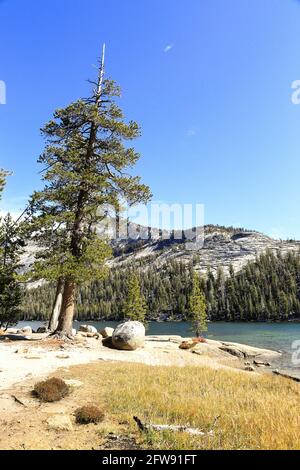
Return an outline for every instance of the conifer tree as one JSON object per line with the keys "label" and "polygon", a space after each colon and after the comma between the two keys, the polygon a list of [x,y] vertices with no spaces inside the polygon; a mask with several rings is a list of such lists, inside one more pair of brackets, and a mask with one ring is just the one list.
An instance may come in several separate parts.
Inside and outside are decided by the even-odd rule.
{"label": "conifer tree", "polygon": [[20,255],[22,248],[24,245],[22,238],[20,238],[20,226],[14,222],[8,213],[5,217],[0,219],[0,305],[0,328],[5,328],[18,322],[21,312],[20,306],[22,299],[22,290],[17,278],[17,276],[20,266]]}
{"label": "conifer tree", "polygon": [[141,292],[140,283],[139,285],[139,280],[136,274],[132,273],[129,276],[127,288],[127,296],[123,308],[123,313],[125,320],[138,321],[145,324],[146,308],[145,300]]}
{"label": "conifer tree", "polygon": [[[20,247],[21,243],[17,236],[17,227],[13,222],[9,214],[2,218],[0,216],[0,328],[6,328],[11,325],[15,324],[18,320],[21,312],[20,307],[22,296],[21,289],[16,277],[16,273],[18,266]],[[0,169],[0,199],[1,201],[2,192],[5,186],[6,178],[10,173]]]}
{"label": "conifer tree", "polygon": [[89,98],[79,100],[62,109],[56,111],[52,120],[41,130],[46,142],[46,147],[38,161],[44,165],[45,171],[43,179],[46,183],[44,189],[34,194],[31,201],[33,216],[32,225],[36,238],[47,248],[40,250],[39,257],[33,266],[32,276],[53,280],[64,279],[64,290],[60,315],[56,335],[64,338],[71,336],[77,288],[81,283],[101,278],[105,259],[110,255],[110,250],[104,240],[99,238],[96,229],[104,214],[98,209],[108,204],[118,207],[121,199],[131,204],[147,202],[151,196],[149,188],[140,182],[140,178],[131,174],[131,170],[139,159],[139,153],[123,142],[133,140],[141,134],[138,124],[132,121],[126,123],[122,112],[115,102],[120,95],[120,88],[112,80],[103,80],[104,69],[102,60],[97,81]]}
{"label": "conifer tree", "polygon": [[197,337],[200,337],[203,332],[207,331],[207,321],[206,304],[204,295],[200,288],[200,278],[198,274],[194,271],[193,278],[192,291],[190,296],[189,303],[189,310],[191,319],[193,326],[194,331]]}
{"label": "conifer tree", "polygon": [[0,169],[0,199],[1,201],[2,193],[2,192],[5,186],[7,172],[6,172],[2,169]]}

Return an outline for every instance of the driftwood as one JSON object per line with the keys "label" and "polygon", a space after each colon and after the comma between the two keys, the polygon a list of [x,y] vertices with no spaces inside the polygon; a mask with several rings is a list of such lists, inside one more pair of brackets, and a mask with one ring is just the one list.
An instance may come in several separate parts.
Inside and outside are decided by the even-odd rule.
{"label": "driftwood", "polygon": [[11,396],[15,401],[16,402],[21,405],[25,407],[26,407],[28,406],[24,403],[14,395],[11,395]]}
{"label": "driftwood", "polygon": [[138,417],[134,416],[133,418],[142,432],[148,432],[149,430],[160,431],[186,432],[186,433],[199,436],[212,436],[214,433],[214,428],[220,416],[216,417],[210,431],[206,432],[202,431],[197,428],[192,428],[188,426],[182,425],[170,425],[164,424],[166,425],[159,424],[143,423]]}

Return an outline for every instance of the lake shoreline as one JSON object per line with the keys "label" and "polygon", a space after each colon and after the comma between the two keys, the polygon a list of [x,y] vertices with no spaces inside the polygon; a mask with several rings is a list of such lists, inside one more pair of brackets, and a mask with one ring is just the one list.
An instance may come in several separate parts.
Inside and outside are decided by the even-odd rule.
{"label": "lake shoreline", "polygon": [[[208,322],[208,330],[205,334],[206,338],[212,340],[240,343],[260,348],[272,350],[281,352],[282,354],[276,365],[277,368],[292,371],[300,375],[300,369],[299,365],[294,363],[293,356],[295,351],[294,347],[300,339],[300,323],[296,322],[274,322],[270,323],[262,322],[218,322]],[[147,335],[178,335],[184,337],[193,337],[194,333],[189,322],[149,322],[147,329]],[[95,327],[99,331],[106,326],[115,327],[120,323],[116,321],[112,322],[108,321],[102,322],[84,322],[74,321],[74,328],[78,330],[81,324],[89,324]],[[45,325],[45,322],[23,322],[19,324],[20,329],[28,324],[34,330],[41,326]]]}
{"label": "lake shoreline", "polygon": [[[144,347],[134,351],[120,351],[103,346],[101,339],[89,338],[82,338],[76,334],[74,343],[64,343],[58,340],[54,340],[44,334],[32,334],[25,337],[21,336],[16,342],[16,335],[2,335],[0,343],[0,389],[5,389],[21,382],[32,376],[37,377],[42,377],[62,367],[99,361],[108,361],[135,362],[153,366],[184,366],[188,365],[207,366],[217,369],[222,368],[242,372],[250,359],[253,364],[253,359],[265,360],[276,359],[281,356],[277,352],[237,343],[222,342],[211,340],[199,345],[192,351],[186,351],[178,348],[184,337],[169,335],[147,335]],[[262,372],[257,367],[256,372]]]}

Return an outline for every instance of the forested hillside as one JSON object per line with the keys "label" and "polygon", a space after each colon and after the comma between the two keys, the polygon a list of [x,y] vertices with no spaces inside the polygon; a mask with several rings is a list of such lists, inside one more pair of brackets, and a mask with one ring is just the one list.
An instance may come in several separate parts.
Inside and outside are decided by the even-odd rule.
{"label": "forested hillside", "polygon": [[[210,320],[226,320],[230,321],[239,320],[269,320],[278,321],[300,317],[300,254],[291,252],[284,255],[268,251],[246,265],[242,270],[237,273],[231,267],[229,276],[226,276],[220,267],[215,275],[210,271],[201,277],[202,288],[205,294],[208,312]],[[147,302],[148,314],[148,319],[188,319],[188,298],[191,291],[191,285],[193,269],[199,263],[196,257],[188,264],[174,260],[168,260],[163,267],[147,266],[147,258],[136,260],[134,264],[135,271],[139,272],[142,291]],[[112,267],[106,279],[81,286],[78,299],[76,318],[81,320],[94,319],[121,319],[123,302],[126,294],[126,288],[129,271],[132,267],[127,266]],[[35,319],[44,320],[49,316],[55,292],[55,286],[46,285],[27,291],[23,304],[23,311],[24,319]]]}

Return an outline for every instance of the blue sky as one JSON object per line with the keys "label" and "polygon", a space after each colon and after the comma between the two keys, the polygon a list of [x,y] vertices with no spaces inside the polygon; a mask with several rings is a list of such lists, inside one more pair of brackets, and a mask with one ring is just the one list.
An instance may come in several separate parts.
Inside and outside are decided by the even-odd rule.
{"label": "blue sky", "polygon": [[171,203],[203,203],[205,207],[205,222],[253,228],[274,236],[300,238],[299,208],[300,204],[300,107],[291,102],[292,82],[300,78],[300,3],[296,0],[112,0],[46,0],[42,2],[18,0],[0,0],[0,80],[5,81],[7,89],[7,105],[0,105],[0,166],[14,170],[6,190],[2,208],[17,211],[25,205],[29,194],[40,185],[39,166],[35,163],[43,145],[39,130],[55,109],[88,94],[87,78],[93,78],[95,64],[103,42],[107,45],[106,72],[123,87],[122,105],[128,118],[137,120],[142,127],[143,135],[136,143],[136,148],[143,154],[136,170],[151,187],[155,200]]}

